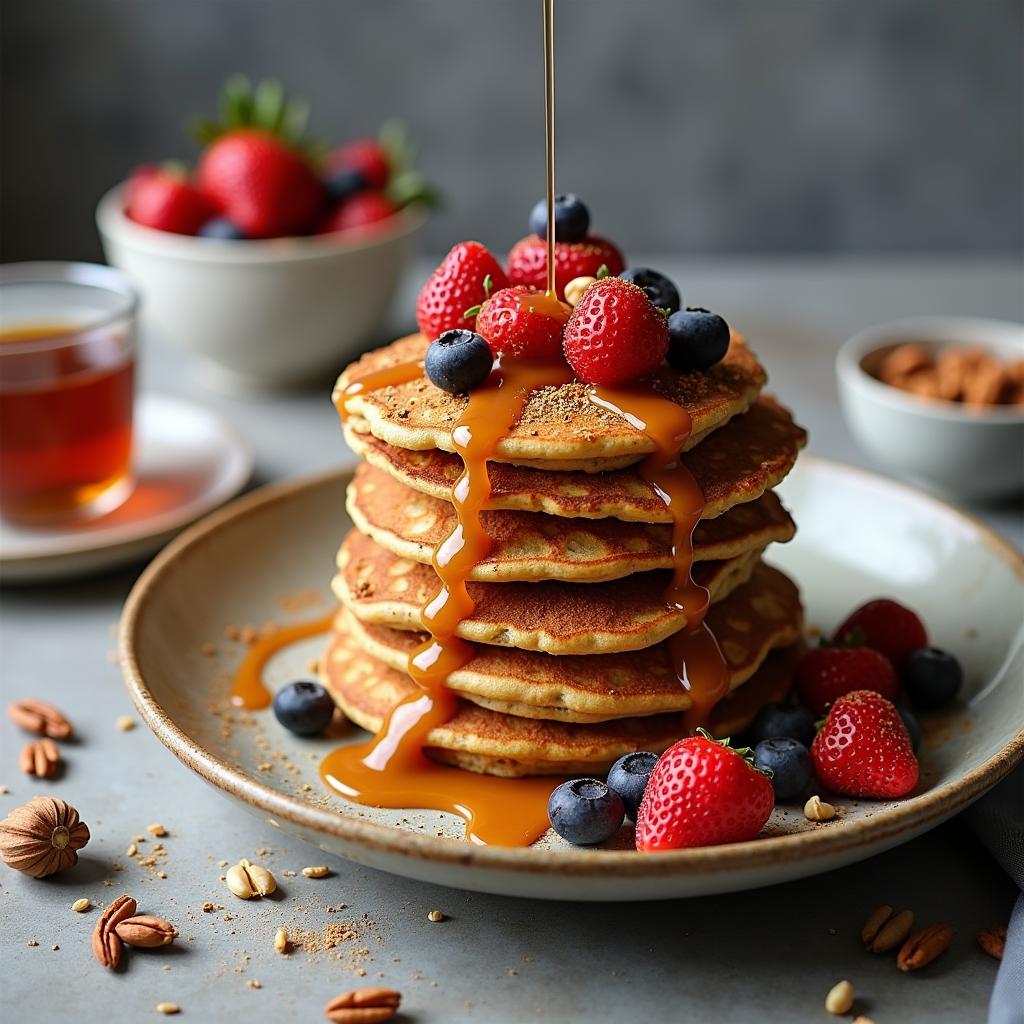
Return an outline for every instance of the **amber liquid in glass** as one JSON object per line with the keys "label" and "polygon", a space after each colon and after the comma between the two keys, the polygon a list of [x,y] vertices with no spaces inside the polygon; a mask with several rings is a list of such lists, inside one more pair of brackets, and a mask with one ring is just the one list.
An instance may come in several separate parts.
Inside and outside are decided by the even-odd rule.
{"label": "amber liquid in glass", "polygon": [[[117,328],[98,328],[84,339],[74,324],[40,324],[0,331],[0,513],[11,520],[40,521],[68,518],[103,509],[103,497],[130,486],[134,357]],[[54,344],[36,349],[15,345],[56,337]],[[67,335],[67,344],[60,343],[61,334]]]}

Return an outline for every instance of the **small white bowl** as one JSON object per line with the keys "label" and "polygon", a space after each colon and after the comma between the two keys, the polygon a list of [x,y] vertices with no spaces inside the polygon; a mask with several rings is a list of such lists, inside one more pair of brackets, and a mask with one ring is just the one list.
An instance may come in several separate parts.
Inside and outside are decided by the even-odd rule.
{"label": "small white bowl", "polygon": [[381,325],[412,252],[413,237],[426,222],[423,211],[404,209],[389,225],[360,237],[344,234],[248,241],[221,241],[156,231],[131,221],[123,212],[122,186],[116,186],[99,201],[95,217],[108,262],[132,275],[143,294],[143,320],[156,334],[201,357],[204,376],[215,386],[231,388],[270,388],[293,385],[337,370],[357,356]]}
{"label": "small white bowl", "polygon": [[873,375],[882,357],[897,344],[916,342],[937,347],[968,344],[984,347],[1002,359],[1024,358],[1024,325],[984,318],[918,317],[891,322],[865,330],[848,340],[838,352],[836,367],[841,405],[848,427],[863,449],[896,476],[917,481],[943,494],[964,499],[989,499],[1009,496],[1024,491],[1024,411],[1017,407],[994,407],[982,411],[964,410],[954,403],[924,399],[884,383]]}

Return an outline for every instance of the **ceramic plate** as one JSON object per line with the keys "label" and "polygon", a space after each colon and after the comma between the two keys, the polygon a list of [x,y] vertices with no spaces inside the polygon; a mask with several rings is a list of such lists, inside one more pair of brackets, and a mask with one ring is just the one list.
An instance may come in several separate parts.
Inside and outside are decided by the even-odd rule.
{"label": "ceramic plate", "polygon": [[[830,630],[852,607],[872,596],[897,596],[922,611],[935,642],[955,651],[965,663],[968,681],[962,705],[925,725],[920,794],[900,802],[840,801],[840,818],[827,824],[808,823],[797,806],[777,808],[760,839],[740,844],[652,855],[620,850],[574,849],[549,836],[530,849],[479,847],[461,841],[462,821],[436,813],[381,811],[359,807],[327,793],[317,777],[317,760],[340,740],[299,740],[282,730],[269,712],[213,714],[241,657],[240,646],[223,639],[225,627],[313,618],[331,610],[328,585],[339,540],[349,526],[342,501],[347,475],[333,474],[276,486],[246,496],[190,529],[167,548],[141,577],[126,605],[121,628],[122,665],[133,699],[146,722],[183,763],[270,823],[342,857],[397,874],[466,889],[538,898],[593,900],[661,899],[758,887],[829,870],[887,849],[933,827],[982,794],[1024,757],[1024,708],[1020,687],[1024,664],[1021,610],[1024,599],[1024,559],[980,523],[899,484],[845,466],[805,456],[781,490],[800,528],[793,543],[773,548],[773,560],[800,581],[811,624]],[[324,641],[316,638],[287,649],[269,664],[271,687],[308,672]]]}
{"label": "ceramic plate", "polygon": [[197,405],[169,397],[151,394],[142,396],[136,408],[136,487],[125,503],[110,513],[82,525],[30,528],[4,523],[0,529],[0,575],[5,583],[32,582],[85,575],[148,557],[183,527],[236,495],[249,480],[253,459],[245,442],[222,418]]}

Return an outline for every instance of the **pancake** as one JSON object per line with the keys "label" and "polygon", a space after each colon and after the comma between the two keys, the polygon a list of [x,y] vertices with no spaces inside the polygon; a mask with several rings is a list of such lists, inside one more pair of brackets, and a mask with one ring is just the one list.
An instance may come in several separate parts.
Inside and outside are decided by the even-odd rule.
{"label": "pancake", "polygon": [[[474,658],[448,676],[448,686],[473,703],[521,717],[583,723],[688,710],[692,703],[670,666],[665,644],[625,654],[558,656],[476,644]],[[797,587],[782,573],[760,562],[748,582],[710,609],[706,621],[718,640],[730,673],[730,688],[734,690],[748,682],[772,649],[793,644],[801,636],[802,614]],[[340,610],[336,628],[351,635],[362,651],[391,668],[405,672],[408,655],[429,637],[425,632],[408,632],[360,622],[346,609]]]}
{"label": "pancake", "polygon": [[[619,756],[637,750],[663,751],[682,734],[682,717],[674,713],[621,719],[597,724],[577,724],[516,717],[461,701],[453,719],[428,733],[424,750],[431,758],[471,771],[502,776],[587,774],[606,771]],[[402,699],[419,691],[406,673],[391,669],[362,652],[349,633],[333,631],[322,661],[321,678],[347,716],[364,729],[376,734],[389,710]],[[783,699],[789,689],[799,644],[773,653],[746,686],[719,704],[712,717],[711,730],[717,735],[730,735],[746,727],[763,704]]]}
{"label": "pancake", "polygon": [[[528,398],[519,420],[495,448],[494,460],[592,472],[630,464],[656,448],[650,438],[618,415],[589,401],[590,385],[575,379],[567,383],[537,390]],[[431,384],[425,377],[342,398],[347,387],[363,378],[397,364],[422,360],[430,341],[418,333],[367,354],[344,371],[335,386],[334,397],[355,432],[369,433],[395,447],[418,451],[436,449],[455,453],[452,431],[468,404],[467,395],[452,395]],[[741,337],[735,334],[726,357],[708,371],[681,374],[664,364],[648,378],[656,392],[686,409],[692,420],[691,448],[707,433],[748,408],[764,386],[766,374]]]}
{"label": "pancake", "polygon": [[[672,568],[672,531],[670,525],[639,523],[610,518],[598,520],[566,520],[543,513],[496,510],[482,512],[481,525],[492,541],[492,551],[472,569],[469,579],[486,582],[557,580],[592,582],[612,580],[640,572]],[[449,536],[459,524],[453,504],[416,492],[381,470],[364,463],[359,465],[347,492],[347,509],[355,527],[377,544],[401,558],[429,565],[435,547]],[[796,527],[777,496],[769,492],[752,502],[735,507],[718,518],[701,521],[693,535],[695,561],[725,560],[792,538]]]}
{"label": "pancake", "polygon": [[[790,413],[771,397],[763,396],[745,413],[717,430],[682,459],[705,495],[704,519],[715,518],[736,505],[751,502],[786,478],[806,440],[806,432],[794,423]],[[551,472],[494,462],[488,464],[492,492],[489,504],[494,509],[542,512],[565,518],[617,518],[635,522],[664,523],[672,521],[663,501],[634,468],[596,474],[581,472]],[[346,428],[345,437],[352,449],[373,466],[382,469],[416,491],[449,501],[453,486],[464,469],[460,456],[440,451],[410,451]]]}
{"label": "pancake", "polygon": [[[667,571],[656,571],[605,583],[578,584],[555,581],[491,584],[470,582],[467,586],[475,607],[471,615],[460,622],[456,633],[466,640],[555,654],[598,654],[644,649],[664,639],[685,626],[685,614],[664,602],[663,595],[672,575]],[[421,629],[420,609],[437,593],[440,584],[432,567],[394,556],[354,529],[346,538],[338,554],[339,572],[331,583],[337,597],[363,622],[416,631]],[[712,602],[722,599],[748,579],[761,554],[757,550],[727,561],[697,563],[693,578],[710,590]]]}

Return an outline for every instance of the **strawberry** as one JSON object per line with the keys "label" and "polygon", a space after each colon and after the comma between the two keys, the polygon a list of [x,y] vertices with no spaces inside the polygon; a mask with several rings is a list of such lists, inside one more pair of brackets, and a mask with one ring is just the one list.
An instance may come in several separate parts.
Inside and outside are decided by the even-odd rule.
{"label": "strawberry", "polygon": [[574,309],[565,327],[564,346],[566,358],[579,378],[592,384],[617,386],[649,374],[663,362],[669,346],[669,332],[665,318],[652,304],[645,292],[636,285],[616,277],[606,277],[590,285]]}
{"label": "strawberry", "polygon": [[195,235],[206,222],[216,215],[217,209],[186,179],[185,174],[149,166],[134,171],[125,186],[125,213],[129,218],[142,225],[159,230],[186,235]]}
{"label": "strawberry", "polygon": [[481,306],[476,321],[476,331],[484,337],[495,354],[504,353],[517,357],[538,360],[563,359],[562,330],[570,312],[569,307],[559,303],[561,316],[554,316],[544,309],[539,309],[530,303],[530,296],[544,296],[535,289],[519,285],[498,290]]}
{"label": "strawberry", "polygon": [[870,648],[821,647],[807,652],[798,662],[795,673],[795,682],[803,700],[815,715],[819,715],[840,697],[855,690],[872,690],[893,701],[897,695],[901,684],[892,664],[884,655]]}
{"label": "strawberry", "polygon": [[504,271],[489,250],[479,242],[467,241],[455,245],[425,283],[418,296],[416,318],[420,329],[429,339],[435,339],[448,330],[456,328],[472,329],[474,317],[466,317],[466,311],[483,303],[488,297],[487,278],[491,288],[502,289],[509,285]]}
{"label": "strawberry", "polygon": [[927,631],[920,618],[915,612],[891,599],[875,599],[859,607],[836,629],[835,638],[840,643],[855,642],[879,651],[887,657],[900,670],[913,652],[928,646]]}
{"label": "strawberry", "polygon": [[919,770],[907,729],[895,706],[883,696],[871,690],[857,690],[836,700],[812,745],[811,753],[818,779],[831,790],[851,796],[889,798],[906,796],[917,785]]}
{"label": "strawberry", "polygon": [[380,191],[385,188],[391,174],[391,162],[387,152],[378,140],[367,138],[352,141],[336,150],[328,157],[327,164],[330,172],[341,168],[352,169],[359,172],[368,188]]}
{"label": "strawberry", "polygon": [[774,791],[768,775],[754,768],[750,748],[733,749],[727,740],[717,741],[700,728],[698,735],[680,740],[663,754],[652,771],[636,817],[636,849],[643,851],[657,851],[744,841],[755,837],[768,819],[774,806]]}
{"label": "strawberry", "polygon": [[359,192],[338,205],[327,215],[319,230],[320,234],[357,229],[374,228],[398,212],[398,208],[380,192]]}
{"label": "strawberry", "polygon": [[[624,268],[623,256],[614,244],[596,235],[588,235],[583,241],[571,243],[555,242],[555,284],[558,297],[563,300],[565,286],[576,277],[595,277],[602,266],[606,266],[609,276],[617,276]],[[547,286],[547,244],[544,238],[534,234],[522,239],[514,245],[508,256],[508,276],[511,283],[528,285],[543,291]]]}
{"label": "strawberry", "polygon": [[282,140],[266,130],[246,127],[227,132],[215,140],[204,152],[197,171],[197,182],[202,193],[249,238],[265,238],[304,233],[312,228],[324,204],[324,189],[307,160]]}

